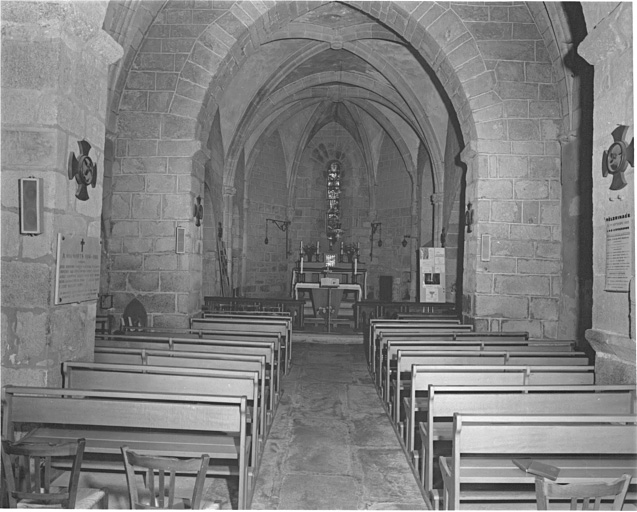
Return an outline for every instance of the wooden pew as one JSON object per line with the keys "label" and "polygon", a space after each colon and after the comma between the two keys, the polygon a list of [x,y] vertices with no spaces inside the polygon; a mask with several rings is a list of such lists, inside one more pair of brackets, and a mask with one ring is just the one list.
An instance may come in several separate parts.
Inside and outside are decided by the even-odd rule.
{"label": "wooden pew", "polygon": [[404,330],[408,328],[407,324],[396,328],[389,326],[380,325],[374,329],[374,337],[370,339],[370,362],[372,374],[376,374],[378,369],[378,364],[377,360],[382,352],[382,347],[385,345],[383,340],[389,337],[396,337],[404,332],[416,333],[422,335],[423,339],[440,339],[436,336],[450,335],[453,341],[455,333],[468,333],[473,331],[473,326],[457,324],[444,325],[437,323],[428,325],[424,324],[412,324],[408,331]]}
{"label": "wooden pew", "polygon": [[[230,341],[247,341],[256,342],[263,341],[274,342],[278,352],[285,352],[285,343],[281,334],[273,332],[256,332],[247,330],[241,331],[189,329],[144,327],[117,333],[121,336],[155,336],[165,338],[171,338],[176,337],[182,339],[186,338],[191,339],[200,339]],[[285,361],[285,355],[281,357],[277,356],[276,360]]]}
{"label": "wooden pew", "polygon": [[292,355],[292,328],[290,319],[276,318],[243,318],[191,318],[191,329],[203,331],[205,333],[208,331],[244,331],[249,329],[255,332],[272,333],[278,333],[282,336],[283,350],[285,351],[284,366],[284,372],[287,374],[290,368]]}
{"label": "wooden pew", "polygon": [[455,305],[448,303],[425,303],[409,302],[364,300],[353,304],[355,327],[356,330],[362,330],[365,338],[367,335],[370,320],[380,320],[393,318],[399,313],[414,312],[434,318],[449,318],[456,319],[460,317],[455,310]]}
{"label": "wooden pew", "polygon": [[[122,468],[120,447],[127,444],[132,450],[153,455],[183,458],[199,458],[203,452],[209,454],[211,463],[209,474],[239,477],[238,500],[239,509],[249,508],[248,466],[251,442],[246,433],[246,417],[247,401],[245,397],[191,395],[175,393],[139,393],[127,391],[105,391],[6,386],[4,390],[6,406],[3,416],[3,435],[11,441],[16,440],[16,433],[25,426],[38,424],[21,439],[26,442],[58,443],[80,438],[86,438],[83,468],[96,467]],[[115,464],[109,464],[104,458],[110,458]]]}
{"label": "wooden pew", "polygon": [[[304,301],[290,298],[260,298],[238,297],[222,297],[204,296],[203,312],[223,312],[228,311],[235,312],[240,311],[259,314],[268,312],[289,313],[293,320],[293,328],[304,329]],[[249,307],[252,311],[246,311]]]}
{"label": "wooden pew", "polygon": [[453,413],[472,414],[497,414],[504,415],[527,414],[589,414],[593,412],[598,415],[635,415],[637,411],[637,400],[636,387],[632,385],[601,386],[597,385],[563,386],[448,386],[430,385],[427,396],[427,421],[418,424],[421,441],[420,455],[421,481],[426,493],[432,493],[432,501],[437,504],[440,497],[438,492],[433,492],[433,465],[436,453],[435,443],[439,441],[452,440]]}
{"label": "wooden pew", "polygon": [[[265,312],[261,311],[253,312],[244,312],[215,312],[203,313],[201,318],[205,321],[209,319],[214,319],[215,323],[225,320],[229,320],[243,322],[247,320],[254,321],[258,325],[260,320],[267,320],[266,325],[270,325],[270,320],[280,320],[285,322],[286,328],[285,333],[274,330],[273,332],[278,334],[287,339],[286,350],[288,357],[285,361],[286,363],[285,373],[289,373],[289,366],[291,362],[293,319],[289,312]],[[197,317],[191,320],[191,328],[194,322],[196,323],[201,319]],[[267,333],[271,331],[269,327],[268,328],[261,333]],[[257,325],[256,330],[260,329]]]}
{"label": "wooden pew", "polygon": [[416,329],[426,331],[432,331],[443,332],[456,331],[469,332],[473,331],[473,326],[461,325],[457,319],[430,319],[408,320],[395,320],[378,319],[370,321],[367,337],[364,341],[368,360],[368,365],[372,366],[373,371],[374,357],[376,349],[376,342],[378,335],[389,329],[393,328],[399,332],[403,330],[412,331]]}
{"label": "wooden pew", "polygon": [[248,433],[252,438],[251,465],[255,473],[257,469],[260,450],[260,442],[264,440],[264,404],[260,403],[259,390],[259,376],[257,372],[230,370],[217,370],[141,365],[64,362],[62,365],[63,387],[73,389],[110,390],[119,391],[179,393],[195,395],[209,395],[246,396],[248,405],[246,422],[250,426]]}
{"label": "wooden pew", "polygon": [[498,341],[515,343],[528,341],[528,332],[508,332],[504,333],[500,332],[483,332],[481,333],[465,331],[459,332],[452,331],[440,332],[424,331],[420,328],[412,332],[403,331],[398,333],[388,330],[379,334],[375,348],[375,361],[372,369],[377,373],[381,370],[386,359],[388,343],[427,342],[431,342],[435,341],[442,342],[483,341]]}
{"label": "wooden pew", "polygon": [[95,348],[140,348],[163,350],[236,354],[255,355],[266,355],[266,364],[270,365],[271,377],[277,404],[280,391],[280,366],[281,355],[280,346],[273,342],[260,341],[228,341],[212,339],[165,337],[150,335],[111,335],[105,336],[95,335]]}
{"label": "wooden pew", "polygon": [[[411,370],[410,396],[405,398],[405,419],[404,431],[408,436],[409,457],[414,444],[415,417],[418,412],[425,411],[428,404],[428,399],[426,395],[431,385],[458,385],[470,386],[487,385],[491,386],[504,385],[524,385],[528,386],[543,385],[594,385],[594,366],[565,366],[557,365],[553,366],[495,365],[412,365]],[[400,410],[395,406],[393,419],[400,428]]]}
{"label": "wooden pew", "polygon": [[399,340],[387,340],[385,353],[383,357],[382,364],[379,368],[379,379],[381,383],[382,396],[386,399],[390,376],[396,371],[398,350],[427,351],[449,351],[464,352],[468,351],[501,352],[555,352],[566,356],[570,353],[580,356],[582,352],[577,353],[572,351],[572,344],[557,344],[553,346],[547,345],[544,340],[520,340],[513,339],[506,341],[501,341],[499,337],[492,337],[485,333],[481,338],[472,342],[436,340],[418,342],[406,342]]}
{"label": "wooden pew", "polygon": [[[594,415],[476,415],[455,413],[453,425],[453,445],[451,457],[439,457],[444,486],[444,504],[447,509],[458,510],[463,501],[474,500],[483,502],[483,507],[489,503],[519,501],[535,501],[535,490],[530,488],[536,477],[519,469],[511,460],[517,458],[531,458],[560,468],[558,483],[569,483],[613,480],[626,473],[634,475],[637,467],[637,418],[633,415],[600,416]],[[529,484],[529,491],[514,489],[515,484]]]}
{"label": "wooden pew", "polygon": [[197,352],[125,348],[104,348],[96,347],[94,351],[94,362],[104,364],[150,365],[155,366],[185,368],[197,368],[215,370],[253,371],[258,373],[259,379],[259,394],[263,399],[266,419],[264,426],[270,425],[276,406],[273,387],[269,382],[265,355],[219,354],[208,352]]}
{"label": "wooden pew", "polygon": [[[554,352],[514,351],[510,352],[497,350],[471,351],[448,351],[408,350],[398,349],[396,357],[396,368],[394,372],[389,371],[386,376],[384,394],[385,400],[392,406],[400,406],[400,397],[410,389],[412,365],[496,365],[519,366],[587,366],[591,363],[587,355],[582,352]],[[389,392],[393,386],[393,393]]]}

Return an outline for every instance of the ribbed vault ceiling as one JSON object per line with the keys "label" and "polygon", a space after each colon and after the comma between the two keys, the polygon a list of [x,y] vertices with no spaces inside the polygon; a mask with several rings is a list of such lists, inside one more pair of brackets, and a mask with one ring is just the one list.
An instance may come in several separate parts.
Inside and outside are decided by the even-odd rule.
{"label": "ribbed vault ceiling", "polygon": [[375,176],[377,157],[370,144],[382,133],[391,138],[402,153],[408,171],[414,171],[420,144],[432,155],[442,155],[450,116],[442,99],[424,64],[391,31],[363,13],[343,4],[328,3],[303,15],[270,36],[267,42],[248,58],[232,79],[226,93],[215,101],[220,108],[222,136],[227,168],[230,172],[240,155],[245,155],[248,172],[260,142],[279,128],[285,137],[285,146],[292,149],[286,155],[288,177],[293,180],[295,157],[320,129],[332,123],[338,123],[350,134],[364,155],[370,176]]}

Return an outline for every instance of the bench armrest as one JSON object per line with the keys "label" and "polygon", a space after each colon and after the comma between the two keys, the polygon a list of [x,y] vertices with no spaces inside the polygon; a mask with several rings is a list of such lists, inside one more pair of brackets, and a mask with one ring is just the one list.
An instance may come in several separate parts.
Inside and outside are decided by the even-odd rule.
{"label": "bench armrest", "polygon": [[449,510],[457,510],[459,507],[457,502],[457,496],[455,496],[454,487],[454,479],[450,468],[447,461],[447,457],[441,456],[439,458],[439,465],[442,476],[444,487],[444,509]]}

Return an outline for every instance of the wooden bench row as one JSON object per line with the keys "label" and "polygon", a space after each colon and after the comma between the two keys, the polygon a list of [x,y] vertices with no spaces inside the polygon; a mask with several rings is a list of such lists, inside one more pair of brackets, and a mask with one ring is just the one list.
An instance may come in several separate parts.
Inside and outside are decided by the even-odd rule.
{"label": "wooden bench row", "polygon": [[[151,330],[144,332],[140,329],[120,335],[96,336],[95,363],[68,362],[63,364],[64,389],[5,387],[6,408],[3,412],[3,435],[8,439],[54,442],[82,437],[87,439],[84,470],[122,469],[120,449],[122,445],[147,454],[191,458],[208,452],[211,462],[208,474],[239,477],[238,508],[248,508],[259,463],[260,454],[280,394],[280,372],[288,369],[291,362],[291,331],[287,331],[290,316],[278,318],[267,315],[262,333],[255,318],[243,323],[247,327],[239,328],[237,322],[216,331],[208,324],[195,331],[170,330],[168,337]],[[278,320],[276,328],[271,320]]]}
{"label": "wooden bench row", "polygon": [[514,385],[502,386],[485,386],[429,385],[425,406],[426,420],[419,423],[418,428],[421,440],[420,453],[420,471],[422,484],[426,492],[430,493],[437,504],[440,495],[433,485],[434,459],[442,453],[440,447],[444,441],[453,441],[453,419],[455,414],[512,415],[544,414],[573,415],[591,414],[602,415],[635,415],[637,411],[637,396],[635,386],[628,385],[608,386],[593,385],[559,386],[518,386]]}
{"label": "wooden bench row", "polygon": [[[637,467],[637,419],[635,415],[556,414],[552,415],[477,415],[454,413],[451,456],[439,458],[444,486],[444,501],[447,509],[456,510],[465,502],[535,501],[534,476],[519,469],[512,460],[518,458],[535,459],[559,468],[557,483],[582,483],[594,481],[610,482],[626,474],[635,475]],[[636,495],[632,491],[626,499],[634,500]]]}
{"label": "wooden bench row", "polygon": [[[422,486],[438,509],[442,501],[447,508],[456,509],[471,504],[484,508],[497,502],[535,501],[534,478],[513,464],[512,457],[536,458],[561,467],[560,482],[578,482],[596,479],[610,481],[626,473],[637,474],[635,386],[595,386],[594,369],[585,353],[575,351],[576,345],[572,340],[529,340],[526,333],[479,333],[455,331],[460,324],[449,325],[438,333],[433,321],[401,321],[370,322],[369,367],[409,459],[419,464]],[[440,458],[444,491],[435,485],[435,458]],[[611,433],[617,436],[618,442],[597,444],[591,439]],[[561,432],[569,432],[569,443],[560,443]],[[543,443],[542,436],[548,438],[557,433],[558,440]],[[442,451],[451,441],[452,457]],[[587,430],[588,440],[578,438],[583,429]],[[600,415],[614,415],[614,421]],[[541,420],[547,425],[536,429]],[[471,424],[471,434],[465,430]]]}
{"label": "wooden bench row", "polygon": [[145,393],[130,391],[102,391],[82,389],[63,389],[5,386],[6,409],[3,415],[3,435],[10,440],[17,440],[22,429],[33,424],[39,425],[27,431],[20,441],[39,443],[67,442],[81,438],[86,439],[83,470],[122,467],[120,447],[127,444],[130,449],[151,455],[190,458],[200,457],[203,452],[210,456],[211,463],[208,473],[213,475],[238,476],[238,508],[245,509],[249,500],[248,469],[251,451],[251,440],[247,433],[247,400],[245,396],[199,395],[161,392]]}

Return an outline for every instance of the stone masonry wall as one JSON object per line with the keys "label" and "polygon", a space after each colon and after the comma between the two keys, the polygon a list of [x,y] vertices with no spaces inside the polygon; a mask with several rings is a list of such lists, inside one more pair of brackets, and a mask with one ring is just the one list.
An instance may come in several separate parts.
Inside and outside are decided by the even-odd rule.
{"label": "stone masonry wall", "polygon": [[634,137],[633,57],[632,4],[628,2],[618,3],[582,3],[589,34],[579,46],[579,53],[595,68],[593,130],[593,312],[592,327],[585,336],[596,352],[596,382],[605,384],[635,383],[635,326],[634,251],[632,257],[633,278],[630,292],[606,291],[606,218],[628,213],[632,214],[634,231],[634,171],[631,167],[625,174],[627,185],[620,190],[610,190],[611,178],[602,176],[601,165],[603,154],[613,141],[611,133],[617,125],[631,126],[627,142]]}
{"label": "stone masonry wall", "polygon": [[[96,300],[54,306],[57,240],[58,233],[99,238],[103,180],[107,73],[109,65],[121,57],[122,50],[101,28],[105,10],[104,4],[58,2],[2,2],[2,384],[61,386],[60,361],[92,359],[95,327]],[[43,233],[35,236],[21,235],[19,226],[18,179],[32,176],[43,179]],[[94,189],[89,187],[89,201],[76,200],[76,183],[68,180],[67,169],[70,151],[79,154],[77,140],[86,139],[92,146],[90,156],[98,165],[98,182]]]}
{"label": "stone masonry wall", "polygon": [[405,235],[412,235],[412,208],[413,198],[412,194],[413,184],[398,150],[389,137],[384,137],[378,163],[376,192],[377,220],[383,223],[383,247],[375,250],[378,262],[368,280],[368,291],[374,292],[374,298],[378,301],[379,283],[379,276],[384,275],[393,276],[393,295],[392,300],[397,301],[416,300],[410,294],[411,266],[412,254],[418,246],[418,240],[414,238],[407,238],[408,245],[404,248],[401,243]]}
{"label": "stone masonry wall", "polygon": [[[111,287],[116,312],[121,312],[134,297],[140,300],[149,314],[149,323],[166,326],[187,326],[189,316],[201,306],[201,278],[203,254],[201,248],[202,231],[195,226],[192,214],[196,196],[204,196],[204,165],[209,156],[197,154],[202,145],[197,139],[197,117],[204,91],[195,92],[196,87],[189,83],[188,90],[180,89],[181,95],[173,98],[179,84],[179,73],[184,71],[185,62],[199,32],[194,26],[191,30],[184,26],[178,10],[168,9],[165,14],[157,16],[150,27],[146,38],[133,54],[129,69],[124,72],[125,83],[112,108],[117,112],[116,158],[113,167],[111,234]],[[186,228],[185,254],[175,252],[175,234],[177,226]]]}
{"label": "stone masonry wall", "polygon": [[[532,337],[555,338],[557,334],[558,304],[561,288],[561,234],[560,217],[561,199],[559,147],[557,139],[561,125],[561,108],[550,51],[546,48],[543,35],[551,27],[538,24],[525,5],[487,7],[485,21],[476,21],[476,13],[468,9],[459,15],[467,18],[465,24],[474,39],[487,70],[467,82],[466,90],[473,108],[478,138],[473,159],[464,159],[468,165],[466,201],[473,203],[476,224],[472,233],[466,235],[465,258],[464,314],[475,322],[476,330],[511,331],[528,331]],[[491,235],[491,253],[488,261],[479,254],[483,235]]]}
{"label": "stone masonry wall", "polygon": [[268,223],[268,245],[264,243],[267,218],[282,220],[286,219],[288,195],[285,158],[279,134],[275,132],[264,144],[255,166],[251,171],[248,193],[250,207],[248,212],[247,233],[246,276],[246,285],[243,291],[245,296],[260,297],[283,297],[289,292],[289,263],[293,260],[286,257],[285,242],[285,233],[272,223]]}

